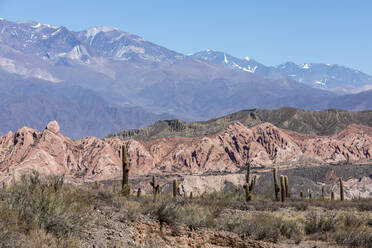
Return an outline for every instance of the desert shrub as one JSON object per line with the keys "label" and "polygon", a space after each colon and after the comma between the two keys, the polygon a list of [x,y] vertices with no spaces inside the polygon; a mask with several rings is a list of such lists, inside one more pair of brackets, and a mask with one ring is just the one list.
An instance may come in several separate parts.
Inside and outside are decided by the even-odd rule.
{"label": "desert shrub", "polygon": [[336,221],[336,217],[334,213],[328,213],[330,212],[323,213],[315,211],[310,211],[305,217],[304,226],[304,230],[306,234],[311,234],[321,232],[327,232],[331,231],[335,229]]}
{"label": "desert shrub", "polygon": [[160,198],[160,196],[158,201],[152,204],[148,205],[148,209],[147,210],[150,215],[154,217],[154,219],[158,221],[160,225],[160,230],[162,234],[163,232],[164,223],[175,229],[179,216],[178,214],[179,208],[175,201],[170,200],[166,198]]}
{"label": "desert shrub", "polygon": [[208,215],[212,214],[207,210],[209,209],[200,206],[196,204],[187,204],[179,209],[179,217],[181,222],[183,223],[192,230],[199,227],[205,227],[207,224]]}
{"label": "desert shrub", "polygon": [[279,240],[281,233],[280,227],[281,225],[281,218],[276,217],[271,214],[263,212],[261,212],[248,217],[240,217],[236,215],[232,214],[224,215],[216,221],[217,223],[217,229],[230,231],[238,234],[241,236],[246,236],[256,240],[263,240],[271,242],[276,242]]}
{"label": "desert shrub", "polygon": [[129,219],[127,220],[133,221],[137,220],[140,215],[142,211],[141,203],[134,200],[124,199],[120,199],[119,203],[120,205],[120,211],[123,215],[121,221],[125,223],[125,219]]}
{"label": "desert shrub", "polygon": [[68,188],[62,189],[61,182],[42,181],[37,173],[34,172],[32,175],[22,177],[21,183],[14,185],[6,191],[5,202],[1,208],[1,221],[14,229],[27,234],[34,230],[42,229],[46,232],[52,234],[58,238],[62,237],[66,237],[78,230],[83,225],[89,204],[77,193],[75,189]]}
{"label": "desert shrub", "polygon": [[372,228],[368,227],[360,227],[356,229],[351,229],[341,230],[336,233],[336,241],[338,244],[345,245],[352,247],[361,247],[372,248]]}
{"label": "desert shrub", "polygon": [[291,219],[287,219],[281,218],[278,222],[280,230],[281,235],[286,238],[289,239],[293,239],[296,243],[296,244],[300,242],[302,239],[302,225],[301,227],[297,220]]}
{"label": "desert shrub", "polygon": [[346,212],[341,216],[341,220],[339,221],[342,221],[345,227],[352,227],[356,228],[362,226],[365,222],[364,218],[356,213],[354,212]]}
{"label": "desert shrub", "polygon": [[246,234],[254,239],[259,240],[264,240],[272,242],[276,242],[279,240],[280,234],[280,228],[279,219],[274,217],[270,214],[264,213],[259,213],[253,217],[245,223],[245,230]]}

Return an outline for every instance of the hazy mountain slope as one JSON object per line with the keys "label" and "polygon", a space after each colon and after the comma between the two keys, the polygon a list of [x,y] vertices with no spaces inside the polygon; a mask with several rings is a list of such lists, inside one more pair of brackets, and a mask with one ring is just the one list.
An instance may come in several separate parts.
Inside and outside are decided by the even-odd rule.
{"label": "hazy mountain slope", "polygon": [[335,92],[345,94],[370,89],[372,88],[372,76],[366,74],[357,70],[338,65],[331,65],[316,63],[307,63],[299,65],[289,62],[276,66],[266,66],[254,60],[247,57],[243,59],[237,58],[223,52],[214,51],[209,49],[208,50],[195,53],[190,57],[207,61],[234,69],[263,75],[269,78],[277,79],[283,77],[288,77],[299,82],[306,84],[312,87],[326,89]]}
{"label": "hazy mountain slope", "polygon": [[128,107],[111,104],[106,101],[95,92],[77,86],[61,85],[52,85],[49,83],[35,80],[32,82],[25,82],[14,77],[11,81],[0,80],[0,105],[2,110],[0,113],[0,133],[4,134],[9,131],[14,131],[24,126],[31,126],[40,130],[44,127],[46,122],[53,120],[58,120],[63,126],[63,132],[73,138],[79,138],[85,136],[94,136],[102,137],[111,132],[120,131],[123,127],[130,128],[134,128],[151,124],[156,120],[173,117],[169,115],[158,115],[145,111],[138,107]]}
{"label": "hazy mountain slope", "polygon": [[[267,68],[255,61],[246,59],[245,63],[252,63],[249,70],[256,73],[250,73],[243,70],[234,70],[223,65],[197,58],[188,57],[152,43],[138,36],[124,32],[112,27],[94,27],[78,32],[71,31],[64,27],[57,27],[31,22],[14,22],[0,20],[0,77],[5,88],[13,88],[15,78],[25,83],[35,83],[31,91],[2,91],[1,108],[8,110],[10,106],[20,106],[12,114],[16,119],[2,117],[2,131],[14,130],[22,124],[41,129],[41,123],[57,118],[62,124],[65,133],[73,137],[92,135],[100,136],[123,129],[136,128],[170,116],[183,120],[206,120],[238,111],[242,109],[257,108],[276,108],[286,106],[314,110],[327,108],[336,94],[301,84],[287,77],[275,76],[271,69],[265,72]],[[238,64],[239,60],[222,54],[224,59]],[[38,82],[44,82],[43,86],[37,87]],[[35,109],[28,110],[29,105]],[[220,53],[216,59],[221,59]],[[66,89],[72,89],[72,94]],[[25,87],[22,83],[18,87]],[[365,105],[358,105],[360,109]],[[266,78],[270,74],[272,78]]]}
{"label": "hazy mountain slope", "polygon": [[228,126],[236,122],[240,122],[246,126],[251,127],[266,122],[271,123],[281,128],[305,134],[326,135],[331,135],[343,129],[350,124],[362,124],[368,126],[372,126],[372,111],[354,112],[333,109],[321,111],[310,111],[285,107],[283,108],[271,110],[259,109],[244,110],[218,118],[203,122],[196,122],[186,123],[178,120],[168,121],[159,121],[151,126],[135,130],[124,130],[116,134],[109,135],[112,137],[118,137],[126,139],[132,138],[140,140],[148,140],[158,138],[179,136],[186,137],[198,137],[217,133],[223,130]]}
{"label": "hazy mountain slope", "polygon": [[147,41],[140,37],[109,27],[96,27],[78,32],[73,32],[64,27],[57,27],[30,22],[17,23],[4,20],[0,22],[0,66],[6,73],[17,74],[28,80],[37,78],[56,83],[75,85],[95,91],[107,101],[111,103],[143,107],[157,113],[170,113],[184,119],[206,119],[250,107],[264,107],[268,108],[288,105],[313,109],[323,108],[320,98],[333,96],[331,94],[309,88],[288,79],[270,80],[259,75],[244,73],[205,61],[193,59]]}
{"label": "hazy mountain slope", "polygon": [[351,94],[334,98],[330,100],[329,106],[333,108],[346,109],[354,111],[359,111],[367,109],[372,109],[372,90],[368,90],[370,91],[366,91],[356,94]]}

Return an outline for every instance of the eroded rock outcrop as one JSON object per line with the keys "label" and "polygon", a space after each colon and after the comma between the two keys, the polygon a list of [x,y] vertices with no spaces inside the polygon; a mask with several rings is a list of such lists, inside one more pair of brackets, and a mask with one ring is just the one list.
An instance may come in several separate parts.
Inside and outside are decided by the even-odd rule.
{"label": "eroded rock outcrop", "polygon": [[102,140],[94,137],[88,137],[74,141],[61,135],[58,123],[54,121],[48,124],[44,131],[40,132],[26,127],[19,129],[16,133],[11,132],[0,138],[0,181],[10,181],[17,178],[22,174],[30,170],[36,170],[43,174],[65,174],[70,181],[78,182],[120,178],[121,172],[120,147],[123,141],[127,144],[132,176],[153,173],[176,173],[233,172],[239,171],[248,161],[254,166],[266,165],[289,166],[299,164],[314,165],[322,163],[359,162],[371,160],[372,144],[372,128],[359,125],[351,125],[342,131],[332,136],[311,136],[280,129],[269,123],[265,123],[249,128],[237,122],[218,134],[197,138],[188,138],[182,137],[164,138],[145,142],[133,140],[125,141],[115,138]]}

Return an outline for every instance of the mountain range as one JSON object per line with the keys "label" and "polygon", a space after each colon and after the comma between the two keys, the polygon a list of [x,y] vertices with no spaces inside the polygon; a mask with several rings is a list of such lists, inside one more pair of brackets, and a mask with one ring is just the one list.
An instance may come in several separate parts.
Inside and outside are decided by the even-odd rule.
{"label": "mountain range", "polygon": [[288,62],[275,66],[266,66],[248,57],[241,59],[232,56],[224,52],[219,52],[209,49],[190,55],[190,57],[207,61],[234,69],[235,70],[244,71],[259,74],[272,79],[277,79],[287,77],[312,87],[324,89],[339,94],[358,93],[363,91],[372,89],[372,76],[366,74],[360,71],[335,64],[332,65],[328,64],[312,63],[296,64],[292,62]]}
{"label": "mountain range", "polygon": [[[287,106],[314,110],[334,107],[352,110],[364,110],[372,107],[369,101],[372,91],[367,91],[355,95],[339,96],[339,90],[327,91],[298,82],[299,78],[281,75],[269,76],[274,73],[257,73],[265,69],[260,65],[238,65],[247,70],[233,68],[197,55],[187,56],[160,46],[145,40],[141,37],[110,27],[94,27],[79,32],[71,31],[64,27],[58,27],[31,21],[15,22],[0,19],[0,80],[1,96],[0,105],[3,111],[0,115],[0,134],[4,134],[10,130],[14,131],[25,125],[40,129],[43,123],[55,119],[62,124],[64,133],[73,138],[93,135],[101,137],[125,129],[132,129],[147,126],[158,120],[169,119],[179,119],[184,121],[205,120],[235,112],[242,109],[261,108],[269,109]],[[355,72],[342,82],[338,87],[354,90],[361,88],[368,89],[370,76]],[[306,74],[306,78],[317,78],[317,72],[312,77]],[[343,85],[345,80],[350,82],[349,86]],[[227,61],[233,61],[226,54]]]}

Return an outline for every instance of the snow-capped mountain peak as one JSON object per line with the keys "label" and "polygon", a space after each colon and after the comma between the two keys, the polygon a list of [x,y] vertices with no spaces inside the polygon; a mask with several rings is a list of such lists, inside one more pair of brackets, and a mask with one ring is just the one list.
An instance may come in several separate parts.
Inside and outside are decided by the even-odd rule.
{"label": "snow-capped mountain peak", "polygon": [[352,92],[359,89],[364,89],[366,85],[372,85],[372,77],[357,70],[334,64],[305,63],[301,64],[297,64],[292,62],[288,62],[275,66],[266,66],[248,57],[242,59],[234,57],[224,52],[213,51],[209,49],[205,51],[194,53],[191,57],[198,59],[206,60],[210,62],[234,69],[263,75],[263,76],[274,79],[279,79],[284,77],[288,77],[301,83],[306,84],[312,87],[325,89],[344,94],[348,92]]}

